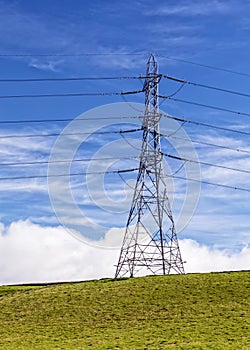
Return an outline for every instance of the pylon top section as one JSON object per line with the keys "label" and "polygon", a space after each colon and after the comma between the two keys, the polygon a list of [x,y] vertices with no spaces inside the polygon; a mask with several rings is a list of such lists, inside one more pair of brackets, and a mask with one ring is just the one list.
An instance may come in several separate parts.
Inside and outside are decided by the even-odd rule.
{"label": "pylon top section", "polygon": [[159,107],[158,102],[158,85],[161,76],[158,73],[158,64],[154,55],[155,54],[151,54],[148,60],[147,65],[146,78],[144,83],[145,97],[145,116],[154,115],[158,114]]}
{"label": "pylon top section", "polygon": [[151,53],[147,63],[147,75],[154,75],[158,74],[158,64],[153,53]]}

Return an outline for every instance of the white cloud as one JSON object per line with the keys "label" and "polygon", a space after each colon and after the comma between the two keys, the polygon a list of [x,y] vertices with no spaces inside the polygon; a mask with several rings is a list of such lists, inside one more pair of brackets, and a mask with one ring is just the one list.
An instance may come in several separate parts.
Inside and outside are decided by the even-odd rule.
{"label": "white cloud", "polygon": [[[113,277],[115,272],[114,266],[117,262],[119,254],[119,250],[103,249],[97,248],[83,243],[74,238],[70,235],[61,227],[44,227],[34,224],[28,220],[24,221],[13,222],[7,229],[1,223],[0,228],[0,284],[5,284],[30,282],[66,281],[95,279],[93,278]],[[193,240],[185,239],[180,241],[180,243],[183,259],[187,261],[185,268],[187,273],[192,272],[203,272],[216,271],[249,269],[250,263],[250,249],[246,247],[239,252],[229,254],[227,251],[223,251],[202,245]],[[108,246],[112,245],[114,241],[118,242],[118,237],[121,231],[117,228],[109,231],[105,239]]]}
{"label": "white cloud", "polygon": [[246,270],[250,268],[250,250],[247,246],[243,248],[240,252],[230,253],[225,250],[221,250],[202,245],[193,240],[185,239],[180,242],[180,247],[182,254],[183,259],[187,261],[186,266],[186,272],[190,273],[197,272],[229,271]]}
{"label": "white cloud", "polygon": [[45,281],[82,280],[115,275],[114,274],[114,265],[117,259],[117,252],[111,250],[95,248],[81,242],[74,238],[61,227],[44,227],[34,224],[28,221],[23,221],[13,222],[6,230],[1,225],[0,248],[0,284]]}

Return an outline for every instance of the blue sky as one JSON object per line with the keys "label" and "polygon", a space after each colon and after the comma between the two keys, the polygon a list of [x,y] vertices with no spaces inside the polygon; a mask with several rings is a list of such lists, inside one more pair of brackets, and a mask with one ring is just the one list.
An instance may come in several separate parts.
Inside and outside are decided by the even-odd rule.
{"label": "blue sky", "polygon": [[[195,82],[249,94],[250,72],[249,25],[250,5],[248,1],[184,1],[120,1],[39,1],[17,0],[13,1],[0,1],[0,79],[129,76],[136,76],[145,74],[147,60],[151,52],[155,53],[161,73]],[[249,243],[249,192],[240,191],[202,184],[196,208],[192,216],[193,201],[200,186],[188,183],[195,195],[188,194],[190,223],[179,231],[180,240],[190,240],[210,249],[218,249],[229,254],[241,254]],[[201,180],[250,189],[249,136],[186,123],[180,130],[177,122],[163,120],[162,132],[183,137],[184,133],[192,140],[224,146],[246,152],[240,152],[193,143],[194,151],[186,148],[182,141],[172,138],[163,141],[163,151],[184,154],[188,157],[198,156],[200,161],[244,170],[245,173],[201,165]],[[98,128],[107,131],[117,127],[124,129],[138,127],[140,120],[117,121],[121,109],[104,126],[92,121],[90,116],[108,113],[105,109],[89,110],[113,103],[124,103],[131,117],[143,112],[143,105],[136,110],[131,103],[144,103],[143,93],[124,97],[119,96],[0,99],[0,121],[72,119],[83,114],[84,122],[74,128],[86,131]],[[132,195],[131,190],[136,174],[125,174],[122,179],[117,174],[89,178],[71,177],[71,194],[84,215],[90,218],[99,231],[95,238],[103,239],[108,230],[115,230],[124,226]],[[23,180],[1,180],[0,185],[1,206],[0,217],[3,238],[11,234],[13,225],[25,226],[54,229],[62,224],[54,213],[48,194],[49,187],[46,178]],[[61,122],[9,124],[1,124],[0,153],[0,163],[12,162],[49,161],[57,137],[2,138],[9,135],[62,133],[68,122]],[[0,82],[0,95],[51,94],[132,91],[142,88],[141,80],[99,80],[95,81],[32,82]],[[67,142],[80,142],[74,158],[138,156],[140,134],[124,135],[127,141],[118,135],[94,135],[84,142],[79,135],[73,140],[67,136],[61,156],[65,157],[69,148]],[[163,99],[161,103],[161,111],[177,117],[250,133],[250,117]],[[173,97],[242,112],[250,113],[249,98],[207,89],[186,85]],[[0,167],[0,178],[47,174],[47,164]],[[98,169],[132,168],[137,166],[136,161],[121,160],[111,164],[94,162],[73,164],[71,172],[83,172]],[[185,181],[176,179],[169,184],[174,216],[178,222],[187,187]],[[177,91],[181,84],[163,78],[159,87],[161,95],[171,95]],[[166,159],[166,171],[184,176],[186,168],[180,169],[181,162]],[[67,223],[71,214],[71,226],[76,229],[74,214],[68,212]],[[243,260],[241,268],[249,268],[249,252],[247,260]],[[46,276],[38,277],[32,272],[27,279],[46,278]],[[26,234],[25,247],[33,247]],[[64,182],[54,184],[60,192]],[[53,277],[59,279],[62,272],[58,270]],[[87,278],[96,277],[94,270]],[[190,271],[200,270],[196,264]],[[203,66],[218,67],[222,70],[208,68]],[[64,167],[58,166],[58,172],[63,171]],[[58,257],[63,251],[58,248]],[[118,255],[118,249],[111,260]],[[80,225],[87,224],[80,220]],[[119,124],[110,126],[111,122]]]}

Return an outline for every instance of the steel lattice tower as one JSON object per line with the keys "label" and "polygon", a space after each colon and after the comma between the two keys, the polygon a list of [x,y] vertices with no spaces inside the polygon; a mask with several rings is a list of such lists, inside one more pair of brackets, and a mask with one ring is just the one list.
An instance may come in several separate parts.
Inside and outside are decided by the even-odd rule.
{"label": "steel lattice tower", "polygon": [[147,68],[146,77],[144,85],[145,95],[145,113],[143,121],[143,133],[140,160],[140,164],[131,207],[127,222],[125,234],[115,275],[116,278],[129,275],[131,278],[140,272],[146,272],[150,274],[168,274],[172,272],[181,274],[184,273],[184,269],[180,251],[169,199],[167,193],[162,158],[159,124],[161,116],[159,112],[158,95],[158,86],[160,79],[158,72],[158,65],[152,53],[147,63]]}

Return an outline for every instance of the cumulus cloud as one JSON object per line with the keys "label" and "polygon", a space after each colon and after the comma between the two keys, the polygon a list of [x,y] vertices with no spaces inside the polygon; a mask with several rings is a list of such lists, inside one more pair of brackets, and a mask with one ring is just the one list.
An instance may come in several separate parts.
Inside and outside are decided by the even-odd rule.
{"label": "cumulus cloud", "polygon": [[[102,249],[85,244],[74,238],[61,227],[43,227],[27,220],[14,222],[6,229],[1,223],[0,228],[0,284],[24,283],[58,281],[69,281],[84,280],[107,277],[113,277],[115,272],[115,265],[118,259],[119,250],[109,249]],[[187,273],[194,272],[202,272],[249,269],[250,263],[250,250],[247,246],[239,252],[230,253],[202,245],[193,240],[185,239],[180,241],[180,243],[183,259],[187,261],[185,267]],[[117,240],[117,229],[110,231],[106,238],[108,242],[113,239],[112,233]]]}
{"label": "cumulus cloud", "polygon": [[250,268],[250,249],[246,245],[242,250],[238,252],[233,253],[226,250],[221,250],[202,245],[195,241],[190,239],[180,240],[180,248],[182,253],[182,257],[187,261],[186,266],[186,272],[190,273],[199,272],[231,271],[246,270]]}
{"label": "cumulus cloud", "polygon": [[79,241],[61,227],[42,227],[27,220],[23,221],[14,222],[6,229],[1,224],[0,243],[0,284],[22,283],[29,282],[84,280],[105,277],[114,275],[114,265],[117,261],[118,257],[118,251],[96,248]]}

